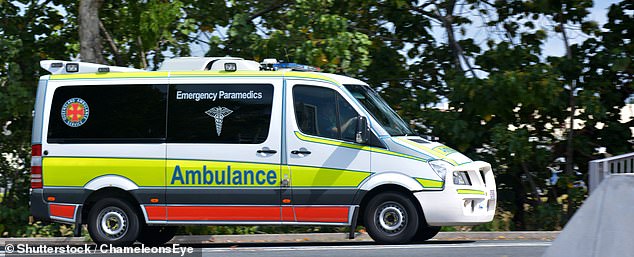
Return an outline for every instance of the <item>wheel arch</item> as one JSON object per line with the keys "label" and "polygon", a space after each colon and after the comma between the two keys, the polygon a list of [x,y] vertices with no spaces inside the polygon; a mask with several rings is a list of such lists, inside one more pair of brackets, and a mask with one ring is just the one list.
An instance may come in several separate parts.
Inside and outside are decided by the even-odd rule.
{"label": "wheel arch", "polygon": [[128,202],[133,206],[131,206],[140,217],[143,217],[143,213],[140,206],[138,201],[130,192],[119,187],[110,186],[108,187],[103,187],[97,190],[90,193],[84,202],[82,209],[82,216],[81,223],[85,225],[88,221],[88,218],[87,218],[91,208],[101,199],[108,198],[115,198],[123,200]]}
{"label": "wheel arch", "polygon": [[129,179],[119,175],[115,175],[109,174],[111,175],[106,175],[97,177],[91,180],[84,185],[84,188],[89,190],[96,191],[100,190],[100,189],[112,187],[121,189],[127,191],[139,189],[139,187],[134,182]]}
{"label": "wheel arch", "polygon": [[373,188],[365,193],[359,201],[358,224],[365,226],[363,218],[368,202],[373,198],[378,195],[382,193],[389,192],[396,192],[401,194],[405,196],[413,203],[416,208],[416,210],[422,219],[421,221],[426,223],[425,216],[421,204],[414,195],[411,190],[403,186],[398,184],[393,184],[385,183],[380,185]]}

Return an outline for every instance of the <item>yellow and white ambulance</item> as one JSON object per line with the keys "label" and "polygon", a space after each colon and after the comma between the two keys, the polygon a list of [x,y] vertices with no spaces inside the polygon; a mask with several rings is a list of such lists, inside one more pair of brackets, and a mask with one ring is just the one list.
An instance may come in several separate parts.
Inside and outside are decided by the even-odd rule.
{"label": "yellow and white ambulance", "polygon": [[87,63],[49,60],[41,62],[41,67],[52,74],[40,77],[36,98],[32,136],[31,213],[40,220],[87,226],[92,239],[99,244],[128,245],[137,241],[148,244],[163,244],[174,236],[177,226],[200,225],[326,225],[351,227],[351,238],[357,225],[363,225],[376,242],[390,244],[426,240],[436,235],[441,226],[481,224],[492,220],[496,207],[496,185],[491,167],[488,163],[472,160],[447,146],[416,136],[402,119],[365,82],[345,76],[317,72],[312,67],[266,60],[262,63],[231,57],[214,58],[179,58],[166,61],[158,72]]}

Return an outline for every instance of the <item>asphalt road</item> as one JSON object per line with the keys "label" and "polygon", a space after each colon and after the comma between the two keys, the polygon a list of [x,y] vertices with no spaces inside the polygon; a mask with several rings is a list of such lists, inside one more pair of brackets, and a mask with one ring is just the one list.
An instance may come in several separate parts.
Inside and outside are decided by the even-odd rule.
{"label": "asphalt road", "polygon": [[420,256],[465,257],[540,257],[551,243],[544,241],[440,241],[433,240],[419,244],[395,245],[378,245],[368,242],[328,243],[284,244],[267,243],[263,244],[251,244],[225,245],[221,246],[215,245],[193,245],[201,248],[203,256],[273,257],[290,257],[294,256],[301,257],[323,256],[330,257],[397,257]]}
{"label": "asphalt road", "polygon": [[[195,254],[187,254],[181,257],[216,256],[290,257],[296,256],[301,257],[319,256],[330,257],[371,257],[375,256],[386,257],[432,256],[463,257],[540,257],[559,233],[555,231],[523,231],[521,232],[441,232],[432,240],[423,243],[402,245],[378,245],[365,233],[358,233],[355,239],[349,240],[344,233],[270,234],[232,235],[199,235],[189,236],[185,235],[177,236],[165,247],[172,248],[176,246],[183,247],[193,250]],[[91,257],[99,256],[110,257],[144,256],[159,257],[180,255],[156,254],[104,254],[97,250],[96,246],[84,237],[51,237],[47,238],[0,238],[0,257],[4,257],[6,253],[10,253],[8,249],[17,250],[20,245],[58,247],[91,248]],[[85,254],[63,254],[41,255],[37,257],[85,256]],[[136,244],[132,250],[145,249],[140,244]],[[33,256],[27,255],[6,254],[6,256]]]}
{"label": "asphalt road", "polygon": [[[274,257],[310,257],[314,256],[325,257],[401,257],[416,256],[469,257],[540,257],[551,243],[547,241],[533,240],[512,240],[454,241],[432,240],[424,243],[401,245],[378,245],[372,242],[319,242],[297,243],[244,243],[184,244],[180,246],[192,246],[198,254],[184,256],[200,256],[201,251],[203,256]],[[137,255],[115,254],[93,254],[89,256],[115,256],[119,257],[128,256],[162,256],[160,255]],[[0,246],[0,257],[5,255],[5,249]],[[59,256],[86,256],[84,255],[55,255]],[[8,254],[6,256],[26,256]]]}

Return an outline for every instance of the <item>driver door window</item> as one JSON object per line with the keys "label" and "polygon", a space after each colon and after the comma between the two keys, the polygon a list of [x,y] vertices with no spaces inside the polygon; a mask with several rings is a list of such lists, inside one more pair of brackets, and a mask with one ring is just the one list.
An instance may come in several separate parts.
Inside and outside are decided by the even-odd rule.
{"label": "driver door window", "polygon": [[297,124],[301,132],[311,135],[341,140],[354,141],[355,134],[357,113],[349,103],[334,90],[327,88],[301,85],[297,85],[293,89],[294,107]]}

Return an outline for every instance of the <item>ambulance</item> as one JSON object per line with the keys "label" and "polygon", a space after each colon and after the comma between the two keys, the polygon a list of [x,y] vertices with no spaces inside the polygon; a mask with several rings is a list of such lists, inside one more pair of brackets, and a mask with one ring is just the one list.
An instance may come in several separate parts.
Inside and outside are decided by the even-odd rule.
{"label": "ambulance", "polygon": [[42,68],[52,74],[40,77],[36,96],[32,134],[31,189],[30,206],[32,215],[38,220],[75,225],[75,234],[80,235],[82,226],[86,224],[91,238],[96,244],[130,245],[136,242],[153,245],[165,244],[174,236],[178,226],[243,225],[319,226],[341,226],[350,228],[349,238],[354,237],[357,226],[363,226],[375,241],[382,244],[395,244],[424,241],[435,236],[442,226],[483,224],[492,220],[496,209],[496,185],[491,167],[487,162],[475,161],[442,144],[417,136],[410,128],[367,83],[350,77],[320,72],[313,67],[267,59],[261,62],[229,57],[188,57],[167,60],[157,72],[80,62],[49,60],[40,62]]}

